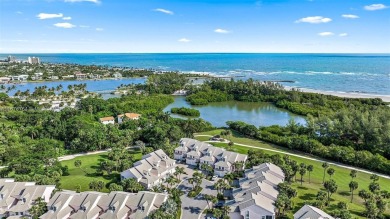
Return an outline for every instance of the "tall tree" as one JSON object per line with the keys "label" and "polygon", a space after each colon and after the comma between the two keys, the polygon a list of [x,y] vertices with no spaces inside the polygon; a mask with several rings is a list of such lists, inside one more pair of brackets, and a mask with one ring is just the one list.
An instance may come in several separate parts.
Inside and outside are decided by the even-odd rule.
{"label": "tall tree", "polygon": [[333,175],[334,175],[335,171],[333,168],[329,168],[327,171],[327,172],[330,177],[331,179]]}
{"label": "tall tree", "polygon": [[314,166],[313,165],[309,165],[307,166],[307,170],[309,173],[309,185],[311,182],[311,173],[314,169]]}
{"label": "tall tree", "polygon": [[351,192],[351,204],[353,201],[354,193],[354,189],[355,191],[358,187],[358,182],[354,181],[352,181],[349,183],[349,187]]}
{"label": "tall tree", "polygon": [[328,180],[330,181],[325,181],[324,186],[325,190],[326,188],[327,194],[327,199],[329,203],[332,194],[336,192],[338,187],[336,183],[333,179]]}
{"label": "tall tree", "polygon": [[322,165],[323,170],[324,168],[323,179],[323,184],[325,181],[325,176],[327,168],[329,168],[329,164],[326,162],[325,161]]}
{"label": "tall tree", "polygon": [[303,177],[306,173],[306,168],[301,168],[299,171],[299,173],[301,177],[301,186],[303,183]]}

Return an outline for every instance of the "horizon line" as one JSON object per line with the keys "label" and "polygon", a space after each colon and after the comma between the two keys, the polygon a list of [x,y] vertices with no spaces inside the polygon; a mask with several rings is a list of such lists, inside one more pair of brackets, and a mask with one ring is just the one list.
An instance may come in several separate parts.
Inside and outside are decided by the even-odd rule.
{"label": "horizon line", "polygon": [[390,55],[390,52],[0,52],[0,55],[25,54],[385,54]]}

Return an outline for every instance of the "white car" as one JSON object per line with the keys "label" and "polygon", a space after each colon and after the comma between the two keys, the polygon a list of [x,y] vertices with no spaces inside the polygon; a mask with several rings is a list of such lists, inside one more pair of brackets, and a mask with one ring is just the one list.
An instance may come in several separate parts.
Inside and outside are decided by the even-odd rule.
{"label": "white car", "polygon": [[216,175],[215,174],[212,178],[212,180],[214,180],[218,179],[218,176]]}

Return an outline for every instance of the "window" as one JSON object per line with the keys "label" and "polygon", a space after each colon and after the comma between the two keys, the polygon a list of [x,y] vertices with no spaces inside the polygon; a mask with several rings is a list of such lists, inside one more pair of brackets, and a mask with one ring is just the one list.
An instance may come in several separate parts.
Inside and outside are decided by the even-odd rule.
{"label": "window", "polygon": [[267,214],[266,219],[273,219],[273,216],[272,215],[268,215]]}
{"label": "window", "polygon": [[245,215],[245,219],[249,219],[249,211],[246,211]]}
{"label": "window", "polygon": [[262,216],[262,219],[265,219],[265,216]]}

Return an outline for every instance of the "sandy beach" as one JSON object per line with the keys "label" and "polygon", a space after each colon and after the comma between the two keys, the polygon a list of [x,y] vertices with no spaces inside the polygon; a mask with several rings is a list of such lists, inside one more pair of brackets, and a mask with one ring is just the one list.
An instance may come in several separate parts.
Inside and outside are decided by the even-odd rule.
{"label": "sandy beach", "polygon": [[[321,94],[330,95],[341,97],[352,98],[379,98],[383,100],[385,102],[390,102],[390,95],[379,95],[373,94],[355,93],[340,92],[332,91],[325,91],[312,89],[304,88],[296,88],[303,92],[313,93],[317,93]],[[284,87],[288,90],[292,89],[294,87],[286,87],[288,86]]]}

